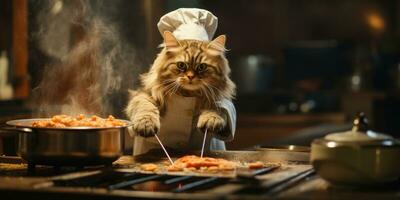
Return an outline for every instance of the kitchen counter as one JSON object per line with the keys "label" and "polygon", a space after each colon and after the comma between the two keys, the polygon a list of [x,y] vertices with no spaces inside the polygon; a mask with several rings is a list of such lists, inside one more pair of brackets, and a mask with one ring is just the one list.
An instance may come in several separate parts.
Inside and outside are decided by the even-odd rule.
{"label": "kitchen counter", "polygon": [[[345,187],[334,187],[319,177],[315,177],[292,188],[274,197],[274,199],[331,199],[375,199],[396,199],[400,198],[400,187],[388,187],[382,186],[382,188],[367,188]],[[3,197],[17,198],[22,197],[29,197],[29,199],[39,199],[31,195],[32,192],[37,193],[41,191],[44,193],[37,196],[45,199],[46,193],[50,194],[47,197],[54,197],[65,193],[67,191],[63,191],[55,189],[46,189],[48,178],[28,177],[24,178],[10,177],[0,177],[0,195]],[[81,198],[74,194],[74,200],[83,199],[88,199],[90,193],[97,190],[86,190],[84,193],[81,189]],[[67,195],[63,198],[60,196],[56,199],[67,199],[72,196]],[[246,199],[258,199],[255,197],[247,196]],[[106,192],[103,190],[99,190],[97,192]],[[116,192],[113,195],[119,196]],[[234,196],[232,199],[236,199]]]}
{"label": "kitchen counter", "polygon": [[[10,164],[0,163],[0,196],[10,198],[49,199],[55,198],[60,199],[107,199],[111,197],[116,197],[126,199],[136,198],[151,199],[214,199],[218,197],[217,199],[260,199],[261,196],[251,195],[251,191],[246,195],[242,195],[226,194],[222,195],[218,191],[226,191],[227,188],[234,189],[234,184],[223,185],[224,189],[207,190],[202,192],[190,193],[179,193],[179,194],[167,192],[152,192],[125,190],[110,190],[99,188],[77,188],[55,187],[51,184],[51,179],[57,179],[95,173],[98,168],[87,168],[78,172],[71,171],[67,168],[60,172],[62,175],[49,176],[51,168],[46,167],[39,169],[36,175],[28,175],[23,173],[26,172],[26,164],[22,163],[18,163]],[[262,196],[262,199],[328,199],[391,199],[400,198],[400,184],[384,185],[377,187],[364,188],[350,187],[336,187],[331,185],[316,175],[309,177],[290,187],[282,192],[272,196]],[[312,166],[305,164],[295,165],[291,165],[285,166],[280,170],[260,176],[260,179],[268,181],[269,183],[281,180],[285,177],[298,171],[308,169]],[[130,156],[124,156],[113,164],[120,165],[126,165],[132,160]],[[258,189],[254,189],[256,195]]]}

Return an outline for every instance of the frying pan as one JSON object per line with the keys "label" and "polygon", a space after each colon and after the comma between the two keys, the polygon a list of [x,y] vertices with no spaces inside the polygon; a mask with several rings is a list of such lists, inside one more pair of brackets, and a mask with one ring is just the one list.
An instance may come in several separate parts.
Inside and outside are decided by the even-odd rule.
{"label": "frying pan", "polygon": [[75,166],[98,165],[102,164],[109,165],[123,154],[123,138],[125,130],[132,124],[128,121],[119,119],[121,121],[125,122],[126,126],[104,127],[68,127],[62,128],[32,127],[32,122],[36,121],[51,120],[48,118],[38,118],[34,119],[28,119],[12,120],[5,123],[9,126],[1,127],[0,130],[18,133],[18,154],[32,166],[38,164],[58,166]]}
{"label": "frying pan", "polygon": [[[287,166],[296,165],[300,164],[301,166],[306,167],[310,166],[308,162],[309,158],[294,152],[289,151],[281,152],[270,150],[256,151],[252,150],[246,151],[212,150],[207,152],[205,156],[225,159],[234,162],[241,163],[237,169],[232,171],[223,171],[209,172],[203,171],[199,172],[187,170],[175,172],[166,171],[166,165],[169,165],[164,153],[161,149],[152,149],[146,153],[130,157],[124,156],[115,163],[118,171],[127,172],[153,173],[160,174],[164,174],[180,176],[195,176],[218,177],[226,177],[247,176],[247,179],[252,171],[245,167],[244,163],[248,163],[260,161],[265,163],[265,168],[271,168],[275,169],[284,165],[283,169]],[[199,151],[186,152],[182,151],[183,152],[168,150],[173,160],[186,155],[200,155]],[[141,170],[141,164],[150,163],[156,164],[159,168],[159,170],[152,172],[148,172]]]}

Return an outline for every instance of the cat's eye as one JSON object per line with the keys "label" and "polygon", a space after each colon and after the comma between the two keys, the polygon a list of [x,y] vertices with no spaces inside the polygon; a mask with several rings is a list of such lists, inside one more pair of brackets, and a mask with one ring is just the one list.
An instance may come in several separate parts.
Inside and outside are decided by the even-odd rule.
{"label": "cat's eye", "polygon": [[186,65],[184,62],[179,62],[176,64],[178,69],[181,71],[186,71],[187,66]]}
{"label": "cat's eye", "polygon": [[207,65],[208,64],[202,63],[197,66],[197,71],[199,72],[203,72],[205,69],[206,71]]}

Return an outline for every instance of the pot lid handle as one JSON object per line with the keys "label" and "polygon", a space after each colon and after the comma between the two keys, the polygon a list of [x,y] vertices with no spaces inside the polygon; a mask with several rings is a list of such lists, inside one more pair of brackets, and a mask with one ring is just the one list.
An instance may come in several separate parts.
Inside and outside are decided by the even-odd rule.
{"label": "pot lid handle", "polygon": [[368,120],[364,112],[358,112],[353,122],[353,126],[352,131],[355,132],[361,132],[366,133],[368,130]]}

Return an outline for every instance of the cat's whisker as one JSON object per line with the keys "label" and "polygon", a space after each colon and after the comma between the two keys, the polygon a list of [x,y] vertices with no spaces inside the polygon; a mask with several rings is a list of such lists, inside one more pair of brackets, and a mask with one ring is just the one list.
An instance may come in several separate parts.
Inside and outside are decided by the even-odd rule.
{"label": "cat's whisker", "polygon": [[212,85],[208,84],[204,84],[205,88],[209,91],[211,97],[211,101],[209,102],[210,104],[216,106],[214,107],[218,107],[217,104],[217,98],[218,98],[215,91],[213,90]]}
{"label": "cat's whisker", "polygon": [[161,80],[161,84],[167,85],[172,83],[176,81],[175,79],[167,79],[162,81]]}
{"label": "cat's whisker", "polygon": [[180,87],[180,84],[176,82],[175,83],[175,90],[173,92],[174,95],[179,89]]}
{"label": "cat's whisker", "polygon": [[176,83],[175,80],[168,80],[170,81],[165,81],[163,82],[167,82],[169,83],[162,85],[164,84],[159,84],[158,87],[161,87],[162,91],[163,89],[163,94],[166,96],[170,96],[170,95],[172,92],[174,88]]}
{"label": "cat's whisker", "polygon": [[174,86],[174,84],[172,83],[164,85],[160,85],[158,86],[165,90],[168,90]]}
{"label": "cat's whisker", "polygon": [[180,87],[180,84],[175,81],[171,83],[165,88],[167,88],[165,92],[165,96],[171,96],[172,94],[176,94],[176,93]]}
{"label": "cat's whisker", "polygon": [[175,91],[176,83],[170,83],[172,84],[168,85],[167,90],[165,92],[165,96],[169,96],[168,97],[172,95],[174,92],[173,93],[174,89]]}
{"label": "cat's whisker", "polygon": [[202,86],[201,88],[200,86],[201,95],[202,97],[206,97],[208,101],[208,95],[206,90],[205,92],[205,88]]}
{"label": "cat's whisker", "polygon": [[217,91],[212,91],[215,93],[213,94],[218,94],[218,98],[216,95],[215,97],[219,99],[221,99],[221,93],[222,95],[223,91],[217,87],[213,85],[209,84],[206,83],[206,85],[214,89],[215,90]]}
{"label": "cat's whisker", "polygon": [[203,90],[207,100],[207,102],[209,105],[213,105],[215,102],[213,97],[214,96],[207,91],[210,90],[206,87],[201,87],[202,91]]}
{"label": "cat's whisker", "polygon": [[174,87],[175,89],[175,84],[171,84],[167,91],[165,92],[165,96],[170,97],[173,93]]}
{"label": "cat's whisker", "polygon": [[222,93],[222,90],[215,86],[207,83],[205,83],[207,86],[212,88],[216,90],[218,91],[216,92]]}
{"label": "cat's whisker", "polygon": [[166,79],[168,80],[164,80],[160,82],[155,83],[153,86],[154,87],[167,86],[175,81],[174,79]]}

